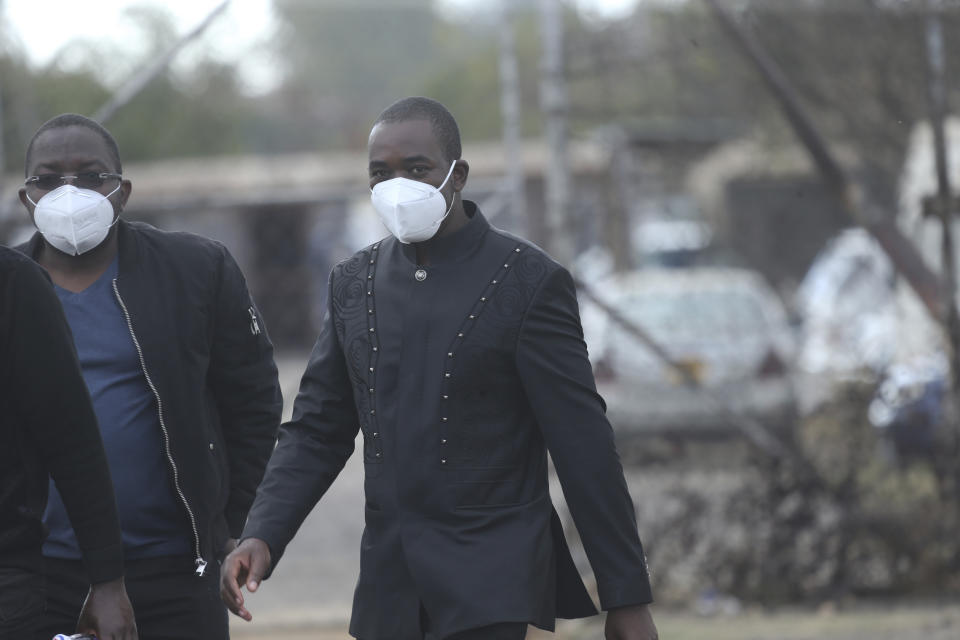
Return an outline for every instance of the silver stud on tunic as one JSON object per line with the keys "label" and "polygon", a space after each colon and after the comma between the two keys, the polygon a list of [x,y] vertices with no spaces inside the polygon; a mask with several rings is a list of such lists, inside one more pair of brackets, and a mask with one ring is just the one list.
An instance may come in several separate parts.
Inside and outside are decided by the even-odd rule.
{"label": "silver stud on tunic", "polygon": [[427,274],[426,270],[422,269],[416,270],[414,275],[415,279],[419,282],[423,282],[427,278]]}

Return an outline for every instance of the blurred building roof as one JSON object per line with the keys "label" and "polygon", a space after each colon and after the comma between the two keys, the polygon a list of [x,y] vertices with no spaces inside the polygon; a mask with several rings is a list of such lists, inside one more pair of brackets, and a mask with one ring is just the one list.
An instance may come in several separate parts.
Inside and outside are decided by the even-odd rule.
{"label": "blurred building roof", "polygon": [[[178,210],[224,208],[241,208],[293,204],[305,204],[349,198],[365,194],[368,188],[366,151],[273,155],[254,155],[196,158],[178,158],[146,163],[126,163],[124,173],[134,184],[129,209],[138,213],[159,213]],[[504,177],[505,164],[503,146],[498,143],[468,143],[462,156],[470,165],[470,188],[480,190],[497,188]],[[571,142],[569,154],[572,173],[579,175],[604,173],[609,165],[609,151],[604,144],[588,141]],[[526,141],[523,146],[523,165],[528,179],[541,179],[547,164],[547,149],[541,141]],[[7,176],[7,186],[19,185],[23,177]]]}

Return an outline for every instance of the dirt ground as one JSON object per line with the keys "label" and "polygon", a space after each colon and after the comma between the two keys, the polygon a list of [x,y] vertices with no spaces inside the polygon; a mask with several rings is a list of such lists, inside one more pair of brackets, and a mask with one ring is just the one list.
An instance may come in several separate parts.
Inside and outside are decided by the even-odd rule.
{"label": "dirt ground", "polygon": [[[858,604],[846,611],[827,609],[816,611],[793,610],[774,612],[748,611],[734,616],[704,617],[682,611],[654,610],[661,640],[957,640],[960,636],[960,603],[905,605],[875,604]],[[260,629],[254,625],[232,624],[231,634],[237,640],[343,640],[349,638],[345,624],[309,627],[291,622]],[[531,628],[527,640],[603,640],[602,618],[562,622],[554,635]]]}

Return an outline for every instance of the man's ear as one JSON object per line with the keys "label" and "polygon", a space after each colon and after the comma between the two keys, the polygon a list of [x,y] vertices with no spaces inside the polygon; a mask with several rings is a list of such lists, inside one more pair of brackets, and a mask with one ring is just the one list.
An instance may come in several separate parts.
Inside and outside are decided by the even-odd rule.
{"label": "man's ear", "polygon": [[128,180],[124,179],[121,183],[118,193],[119,201],[119,210],[122,211],[125,207],[128,200],[132,192],[132,183]]}
{"label": "man's ear", "polygon": [[466,184],[469,172],[469,164],[464,160],[461,159],[457,160],[452,173],[451,179],[455,193],[456,192],[462,191]]}

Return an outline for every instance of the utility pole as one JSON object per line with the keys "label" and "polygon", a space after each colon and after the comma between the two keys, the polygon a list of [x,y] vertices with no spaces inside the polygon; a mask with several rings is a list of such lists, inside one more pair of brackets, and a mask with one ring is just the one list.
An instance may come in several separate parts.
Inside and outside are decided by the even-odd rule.
{"label": "utility pole", "polygon": [[569,209],[570,175],[567,153],[567,122],[568,108],[564,74],[563,47],[563,0],[539,0],[542,47],[543,51],[541,77],[540,103],[543,114],[547,151],[548,156],[544,166],[546,213],[549,238],[548,246],[554,258],[568,266],[574,258],[575,247]]}
{"label": "utility pole", "polygon": [[499,53],[500,103],[503,128],[503,141],[505,156],[505,188],[508,204],[507,208],[514,220],[526,227],[530,226],[528,218],[531,214],[526,207],[526,180],[522,154],[521,131],[521,108],[519,75],[513,19],[510,0],[501,0],[499,7],[499,26],[500,44]]}

